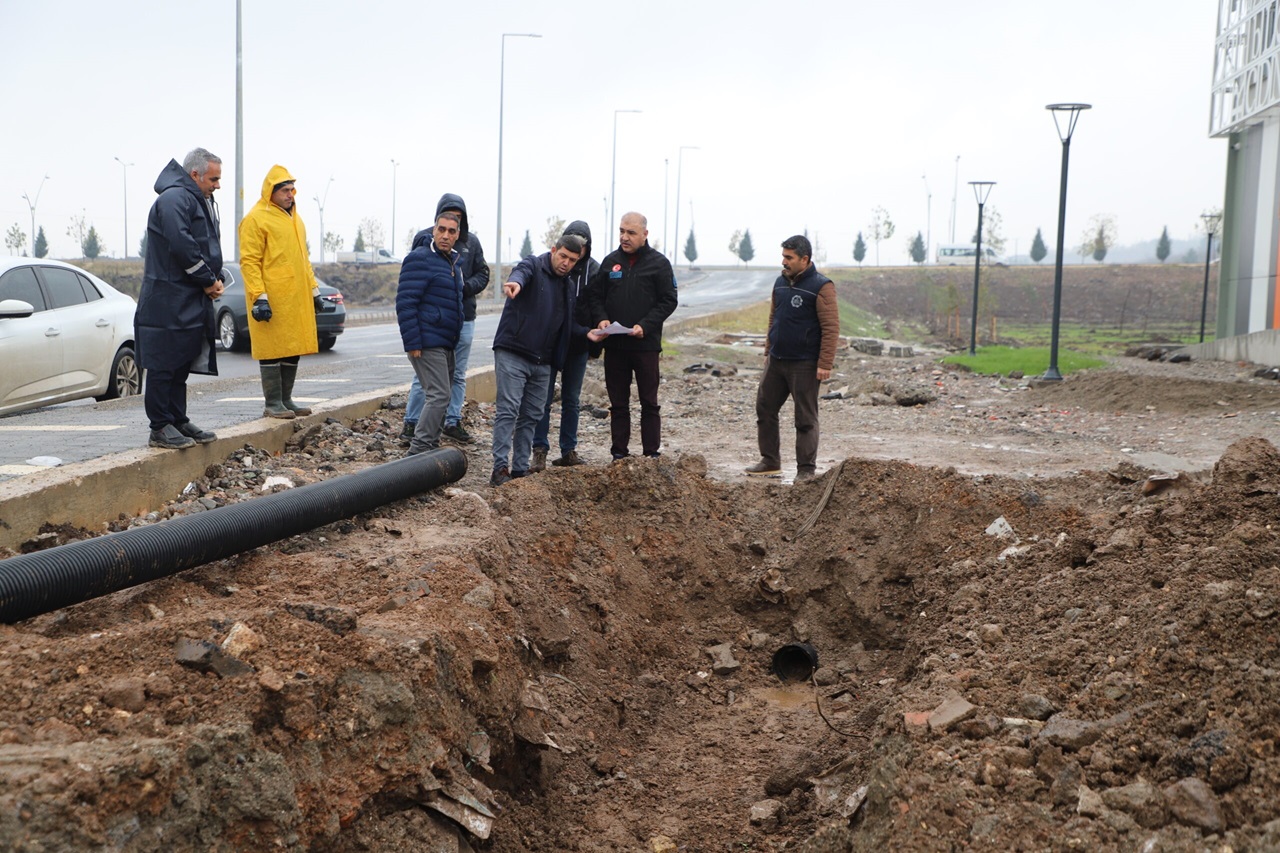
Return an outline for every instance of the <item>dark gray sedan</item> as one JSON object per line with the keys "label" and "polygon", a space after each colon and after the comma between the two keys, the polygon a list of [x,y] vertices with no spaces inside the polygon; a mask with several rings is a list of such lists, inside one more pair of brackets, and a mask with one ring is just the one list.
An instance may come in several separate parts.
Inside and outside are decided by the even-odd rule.
{"label": "dark gray sedan", "polygon": [[[218,337],[221,348],[228,351],[247,351],[250,346],[248,326],[248,310],[246,305],[243,281],[239,265],[235,263],[223,263],[225,291],[214,303]],[[323,308],[316,316],[319,349],[324,352],[333,348],[339,335],[344,332],[346,313],[343,296],[340,291],[320,281],[319,287]]]}

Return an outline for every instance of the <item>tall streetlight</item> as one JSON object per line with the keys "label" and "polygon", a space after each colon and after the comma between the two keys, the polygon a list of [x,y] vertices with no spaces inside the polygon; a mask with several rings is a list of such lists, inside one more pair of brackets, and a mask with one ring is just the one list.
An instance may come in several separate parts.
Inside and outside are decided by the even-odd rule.
{"label": "tall streetlight", "polygon": [[[393,158],[390,161],[393,167],[392,200],[391,234],[390,253],[395,255],[396,206],[396,181],[397,171],[399,163]],[[374,247],[375,251],[378,247]]]}
{"label": "tall streetlight", "polygon": [[124,222],[124,252],[123,256],[126,260],[128,256],[127,221],[127,168],[135,164],[132,163],[126,163],[118,156],[113,158],[122,165],[123,177],[123,200]]}
{"label": "tall streetlight", "polygon": [[671,248],[667,238],[667,220],[669,185],[669,158],[664,158],[664,196],[663,219],[663,251],[665,256],[671,254]]}
{"label": "tall streetlight", "polygon": [[931,237],[931,190],[927,179],[927,175],[921,175],[926,188],[927,205],[926,224],[925,251],[926,263],[930,257]]}
{"label": "tall streetlight", "polygon": [[972,309],[971,336],[969,348],[969,356],[976,355],[976,332],[978,313],[980,272],[982,257],[982,232],[984,204],[996,182],[984,181],[970,181],[970,185],[973,189],[978,206],[978,222],[976,236],[976,251]]}
{"label": "tall streetlight", "polygon": [[[677,188],[676,194],[675,207],[676,212],[675,221],[674,239],[677,247],[679,243],[679,228],[680,200],[682,169],[682,158],[684,150],[700,150],[698,146],[680,146],[678,153]],[[678,251],[673,262],[673,266],[678,266]]]}
{"label": "tall streetlight", "polygon": [[36,234],[35,229],[35,212],[44,183],[51,177],[45,174],[38,189],[35,200],[33,202],[25,191],[22,196],[27,202],[29,207],[31,218],[31,229],[32,251],[34,257],[35,238]]}
{"label": "tall streetlight", "polygon": [[496,220],[495,262],[497,274],[501,282],[502,270],[502,189],[503,155],[504,94],[505,80],[505,41],[506,37],[542,38],[540,34],[524,33],[503,33],[501,39],[500,78],[500,101],[499,118],[497,199]]}
{"label": "tall streetlight", "polygon": [[1207,310],[1207,302],[1209,283],[1209,277],[1213,237],[1221,223],[1222,213],[1207,213],[1202,215],[1207,235],[1206,256],[1199,341],[1203,343],[1205,339],[1205,329]]}
{"label": "tall streetlight", "polygon": [[622,109],[620,110],[614,110],[613,129],[612,164],[609,215],[609,220],[608,227],[612,229],[616,227],[616,222],[614,218],[616,210],[615,198],[616,176],[616,152],[617,130],[617,118],[620,113],[641,113],[641,110],[631,109]]}
{"label": "tall streetlight", "polygon": [[236,78],[235,109],[235,170],[234,205],[235,225],[232,229],[233,235],[233,257],[239,261],[239,224],[244,218],[244,171],[243,112],[242,5],[241,0],[236,0]]}
{"label": "tall streetlight", "polygon": [[325,233],[323,221],[325,203],[327,202],[327,195],[334,178],[330,175],[325,189],[323,199],[318,194],[313,196],[313,200],[317,203],[319,211],[320,233],[320,264],[325,263]]}
{"label": "tall streetlight", "polygon": [[1045,106],[1053,115],[1062,146],[1059,211],[1055,265],[1050,361],[1048,368],[1041,378],[1050,381],[1061,381],[1063,377],[1057,365],[1058,356],[1063,262],[1065,237],[1065,220],[1070,142],[1080,113],[1092,107],[1088,104],[1078,103],[1058,103]]}

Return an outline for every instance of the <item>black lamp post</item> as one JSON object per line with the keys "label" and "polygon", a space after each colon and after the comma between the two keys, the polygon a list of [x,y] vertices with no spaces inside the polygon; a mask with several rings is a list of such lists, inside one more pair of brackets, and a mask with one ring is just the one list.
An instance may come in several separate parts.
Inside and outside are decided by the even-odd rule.
{"label": "black lamp post", "polygon": [[987,181],[970,181],[970,185],[973,189],[978,206],[978,222],[976,234],[976,245],[975,266],[972,308],[971,335],[969,349],[969,356],[976,355],[976,331],[978,314],[980,271],[982,256],[982,230],[984,205],[995,183]]}
{"label": "black lamp post", "polygon": [[1059,210],[1053,301],[1052,329],[1049,366],[1042,379],[1060,382],[1063,378],[1057,365],[1061,308],[1062,273],[1065,237],[1065,220],[1069,150],[1071,140],[1080,112],[1091,108],[1090,104],[1076,103],[1059,103],[1045,106],[1053,113],[1055,124],[1063,146],[1061,172]]}
{"label": "black lamp post", "polygon": [[1207,234],[1207,242],[1204,281],[1200,327],[1199,343],[1203,343],[1205,339],[1205,332],[1210,265],[1212,254],[1212,247],[1213,237],[1221,222],[1222,218],[1222,213],[1207,213],[1202,215]]}

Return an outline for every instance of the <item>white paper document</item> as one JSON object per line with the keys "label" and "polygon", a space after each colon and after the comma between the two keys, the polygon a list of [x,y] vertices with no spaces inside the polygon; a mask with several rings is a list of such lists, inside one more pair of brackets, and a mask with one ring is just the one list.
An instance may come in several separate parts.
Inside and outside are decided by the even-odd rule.
{"label": "white paper document", "polygon": [[633,327],[625,326],[615,321],[602,330],[606,335],[629,334],[632,332]]}

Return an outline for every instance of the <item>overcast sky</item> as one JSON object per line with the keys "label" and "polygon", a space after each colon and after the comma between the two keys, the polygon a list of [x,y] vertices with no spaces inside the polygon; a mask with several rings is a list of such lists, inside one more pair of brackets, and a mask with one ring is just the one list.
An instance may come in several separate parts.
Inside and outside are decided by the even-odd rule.
{"label": "overcast sky", "polygon": [[[527,228],[537,246],[549,216],[587,219],[600,247],[616,247],[616,225],[606,224],[616,110],[642,110],[617,115],[615,219],[631,208],[648,215],[651,242],[683,244],[693,226],[702,263],[727,263],[730,234],[750,228],[759,264],[776,265],[780,241],[807,228],[829,265],[850,264],[855,233],[868,230],[874,207],[886,208],[898,231],[878,248],[881,263],[907,263],[906,243],[918,229],[935,245],[950,241],[952,200],[956,198],[955,238],[970,240],[978,212],[968,180],[996,180],[988,205],[1001,215],[1008,253],[1027,251],[1037,226],[1054,246],[1062,148],[1046,103],[1089,102],[1072,142],[1066,245],[1075,246],[1093,214],[1114,215],[1121,245],[1156,238],[1165,225],[1173,238],[1192,237],[1201,211],[1222,205],[1226,142],[1206,136],[1217,4],[1214,0],[1080,0],[1068,5],[1030,0],[919,0],[913,3],[823,2],[684,2],[610,3],[243,0],[245,212],[257,200],[267,169],[280,162],[297,176],[300,209],[317,253],[321,218],[314,196],[325,196],[324,226],[352,244],[361,219],[377,218],[400,255],[410,229],[428,225],[441,192],[460,193],[491,261],[496,234],[501,33],[540,33],[542,39],[506,38],[502,255],[518,250]],[[10,93],[0,145],[0,230],[30,229],[29,194],[56,258],[80,256],[66,228],[79,213],[99,231],[109,256],[123,255],[127,190],[129,255],[136,255],[160,169],[198,144],[223,157],[223,244],[229,259],[235,242],[235,2],[0,0],[0,74]],[[674,238],[678,176],[680,236]]]}

